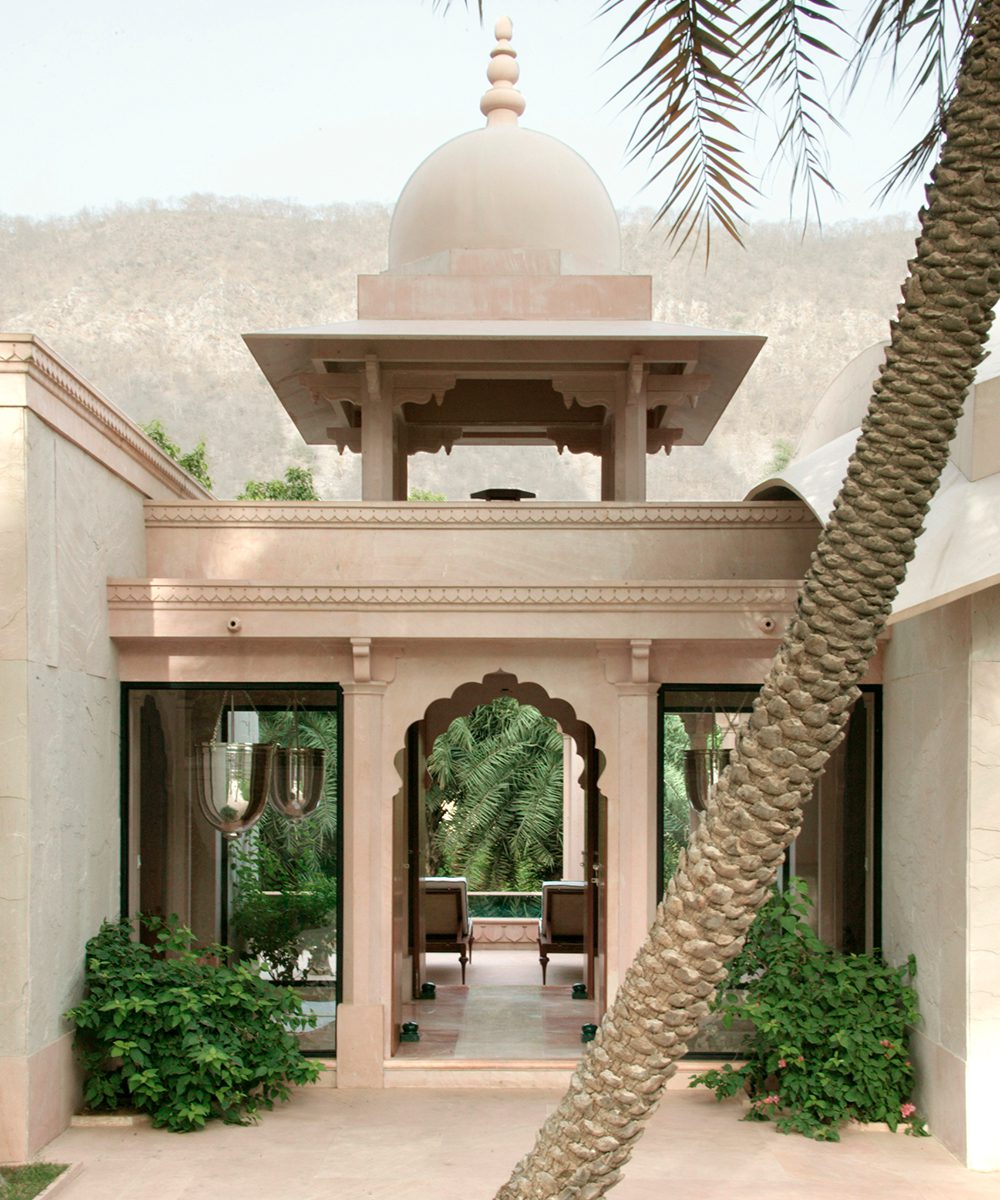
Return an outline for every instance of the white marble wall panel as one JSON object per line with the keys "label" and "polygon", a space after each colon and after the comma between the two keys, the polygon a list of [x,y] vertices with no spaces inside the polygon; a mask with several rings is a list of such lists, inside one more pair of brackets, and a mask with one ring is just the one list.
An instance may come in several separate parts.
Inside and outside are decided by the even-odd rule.
{"label": "white marble wall panel", "polygon": [[[125,482],[110,473],[75,446],[58,437],[32,415],[29,438],[31,470],[29,497],[29,525],[32,539],[47,540],[49,551],[38,550],[38,577],[32,576],[32,606],[42,612],[58,612],[58,648],[56,657],[60,666],[107,678],[116,672],[116,653],[108,637],[107,610],[103,589],[108,577],[126,572],[141,574],[145,571],[145,545],[141,496]],[[51,632],[35,625],[30,657],[43,662],[54,660],[49,650]],[[36,473],[36,457],[41,467]]]}
{"label": "white marble wall panel", "polygon": [[83,973],[83,946],[104,919],[117,917],[119,902],[119,805],[118,768],[119,685],[115,679],[101,679],[79,672],[36,665],[29,673],[29,703],[32,713],[31,779],[32,893],[30,936],[31,995],[29,1041],[32,1052],[68,1030],[61,1014],[79,997]]}
{"label": "white marble wall panel", "polygon": [[981,1169],[1000,1169],[1000,1149],[992,1103],[1000,1061],[1000,587],[978,595],[973,602],[973,658],[971,669],[969,877],[969,1052],[967,1102],[969,1117],[968,1140],[968,1164]]}
{"label": "white marble wall panel", "polygon": [[26,525],[24,487],[25,469],[25,415],[22,409],[0,407],[0,561],[2,572],[0,583],[0,661],[24,658],[26,633]]}
{"label": "white marble wall panel", "polygon": [[57,439],[51,430],[26,409],[27,459],[31,466],[26,489],[26,514],[27,522],[26,555],[31,601],[27,614],[27,656],[34,662],[57,666],[60,658],[59,649],[61,625],[58,582],[58,562]]}
{"label": "white marble wall panel", "polygon": [[25,1055],[27,1043],[28,982],[29,842],[27,716],[20,702],[26,692],[26,664],[22,661],[0,661],[0,964],[0,1058]]}
{"label": "white marble wall panel", "polygon": [[961,602],[907,622],[896,630],[886,658],[885,739],[883,815],[883,888],[884,944],[892,960],[902,961],[910,951],[917,955],[919,989],[926,1036],[964,1058],[965,1016],[964,990],[966,907],[968,771],[968,602]]}
{"label": "white marble wall panel", "polygon": [[[889,961],[902,962],[911,951],[917,956],[917,986],[923,1018],[922,1035],[914,1049],[920,1078],[934,1083],[921,1091],[932,1126],[956,1153],[964,1153],[965,1114],[945,1101],[964,1089],[960,1075],[968,1054],[966,975],[968,898],[969,704],[970,601],[961,601],[897,625],[885,658],[885,751],[883,785],[883,943]],[[958,1076],[953,1079],[940,1078],[950,1071]]]}
{"label": "white marble wall panel", "polygon": [[30,1014],[26,1052],[33,1053],[67,1031],[61,1013],[77,999],[82,981],[84,944],[105,917],[117,916],[119,867],[119,691],[116,653],[107,633],[105,586],[108,576],[145,570],[142,498],[134,489],[28,412],[28,463],[27,494],[29,589],[27,692],[32,903],[30,918]]}
{"label": "white marble wall panel", "polygon": [[[0,1059],[19,1057],[26,1052],[28,993],[27,985],[29,885],[28,768],[27,716],[24,707],[26,668],[27,587],[26,530],[24,490],[25,464],[24,412],[17,407],[0,407],[0,965]],[[0,378],[0,399],[10,388],[10,381]],[[0,1074],[7,1069],[0,1060]]]}

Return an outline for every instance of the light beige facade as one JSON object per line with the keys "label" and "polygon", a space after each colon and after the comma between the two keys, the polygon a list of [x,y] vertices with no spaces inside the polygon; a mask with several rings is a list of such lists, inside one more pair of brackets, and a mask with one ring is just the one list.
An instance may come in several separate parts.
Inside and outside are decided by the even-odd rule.
{"label": "light beige facade", "polygon": [[[120,884],[133,911],[142,893],[142,798],[135,774],[120,779],[120,739],[135,762],[137,746],[119,726],[119,684],[341,685],[343,689],[343,941],[338,950],[343,992],[337,1015],[337,1087],[421,1085],[435,1073],[396,1061],[397,1016],[411,979],[402,905],[399,813],[412,727],[427,742],[456,713],[508,693],[553,714],[580,754],[598,752],[587,785],[605,813],[599,870],[603,894],[598,997],[612,993],[651,920],[657,892],[659,688],[756,684],[774,652],[825,512],[819,494],[840,481],[825,447],[849,443],[849,430],[820,430],[813,451],[759,497],[742,503],[660,504],[645,500],[647,455],[706,440],[764,339],[652,322],[649,281],[620,274],[615,217],[600,183],[572,151],[515,124],[521,104],[507,38],[501,38],[484,104],[488,127],[448,144],[418,168],[396,211],[387,273],[359,279],[359,319],[342,325],[247,335],[248,345],[305,439],[362,453],[364,493],[359,501],[301,504],[214,502],[36,340],[16,337],[0,341],[0,537],[5,565],[0,636],[2,731],[0,858],[0,1160],[28,1155],[62,1127],[77,1097],[63,1012],[80,995],[83,944],[103,918],[118,915]],[[995,908],[1000,714],[1000,583],[979,574],[952,595],[946,581],[926,584],[871,670],[870,684],[886,683],[882,855],[885,948],[894,959],[916,950],[925,1023],[916,1041],[932,1128],[974,1167],[997,1167],[984,1090],[1000,1056]],[[463,501],[406,503],[406,458],[463,442],[554,445],[602,457],[602,500],[586,504]],[[217,935],[218,857],[212,832],[188,825],[178,910],[207,936]],[[837,887],[820,819],[810,852],[834,904]],[[480,1072],[481,1082],[533,1083],[539,1073],[517,1062]],[[986,533],[980,564],[996,551],[987,516]],[[853,395],[869,378],[860,367],[846,387]]]}

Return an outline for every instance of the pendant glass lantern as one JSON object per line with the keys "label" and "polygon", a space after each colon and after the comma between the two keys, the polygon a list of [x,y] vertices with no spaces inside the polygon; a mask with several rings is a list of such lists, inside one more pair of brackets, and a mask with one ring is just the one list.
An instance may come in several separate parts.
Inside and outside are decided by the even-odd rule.
{"label": "pendant glass lantern", "polygon": [[322,798],[325,779],[326,750],[295,745],[290,747],[275,747],[270,787],[270,799],[274,807],[287,818],[298,819],[307,816],[316,810]]}
{"label": "pendant glass lantern", "polygon": [[684,765],[685,781],[688,797],[693,808],[700,812],[705,811],[709,798],[723,771],[729,765],[731,754],[730,749],[716,748],[690,749],[684,751]]}
{"label": "pendant glass lantern", "polygon": [[196,751],[195,770],[199,803],[204,817],[229,840],[249,829],[259,820],[266,806],[272,766],[274,747],[269,744],[213,741],[200,744]]}
{"label": "pendant glass lantern", "polygon": [[[223,731],[233,734],[232,721],[239,715],[235,712],[232,692],[225,692],[210,742],[196,744],[193,766],[199,806],[205,819],[228,839],[233,839],[253,826],[260,818],[266,806],[270,784],[274,747],[269,744],[238,740],[222,741]],[[228,729],[226,722],[227,710],[230,715]]]}

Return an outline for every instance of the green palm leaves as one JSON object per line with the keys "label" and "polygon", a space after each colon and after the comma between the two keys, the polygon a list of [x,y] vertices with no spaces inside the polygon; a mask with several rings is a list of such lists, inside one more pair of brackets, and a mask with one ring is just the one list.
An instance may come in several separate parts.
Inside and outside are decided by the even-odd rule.
{"label": "green palm leaves", "polygon": [[435,873],[466,875],[472,890],[536,890],[543,880],[561,876],[563,800],[563,737],[554,721],[509,697],[501,697],[456,720],[436,741],[426,765],[432,782],[426,799],[432,840],[431,866]]}

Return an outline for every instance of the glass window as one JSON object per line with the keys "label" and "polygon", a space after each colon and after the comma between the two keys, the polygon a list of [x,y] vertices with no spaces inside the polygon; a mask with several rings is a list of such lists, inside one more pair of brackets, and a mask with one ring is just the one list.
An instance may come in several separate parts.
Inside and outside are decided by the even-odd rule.
{"label": "glass window", "polygon": [[203,943],[222,942],[237,956],[256,962],[263,978],[295,988],[306,1009],[317,1015],[317,1027],[298,1035],[305,1050],[327,1054],[335,1050],[341,874],[340,769],[340,692],[336,685],[320,687],[126,685],[128,832],[127,910],[165,917],[175,913]]}

